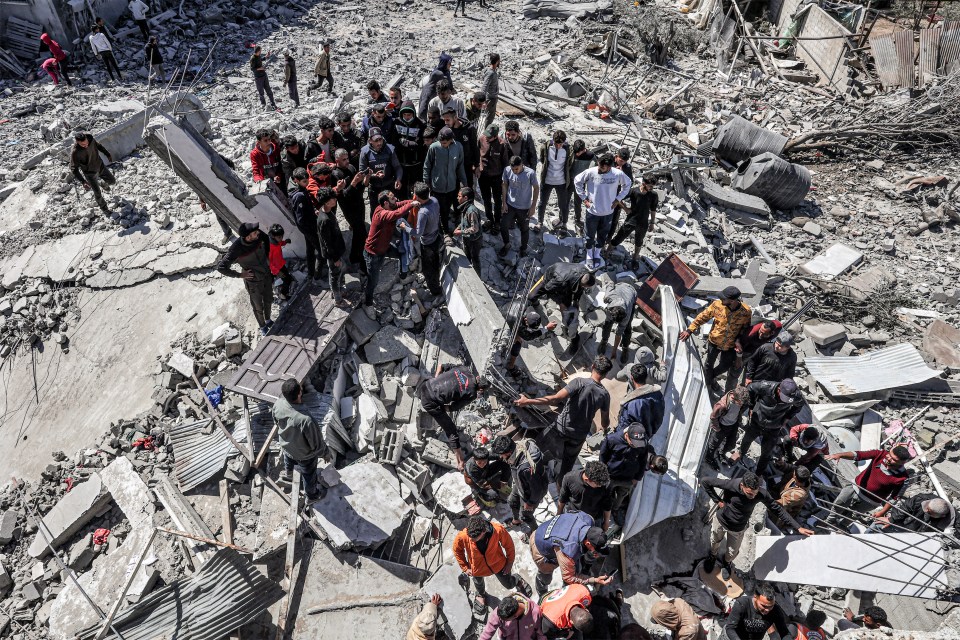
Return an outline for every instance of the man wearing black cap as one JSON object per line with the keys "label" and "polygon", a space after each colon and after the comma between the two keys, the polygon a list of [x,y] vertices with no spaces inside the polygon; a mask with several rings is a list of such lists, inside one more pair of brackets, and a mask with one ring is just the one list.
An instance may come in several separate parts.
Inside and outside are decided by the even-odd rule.
{"label": "man wearing black cap", "polygon": [[501,186],[503,170],[509,165],[510,159],[505,142],[499,134],[501,129],[495,124],[489,124],[478,138],[479,157],[480,161],[478,181],[486,218],[489,224],[488,233],[499,233],[502,204],[502,193]]}
{"label": "man wearing black cap", "polygon": [[667,460],[662,456],[655,455],[651,458],[650,453],[653,448],[649,446],[644,425],[634,422],[627,428],[610,434],[601,442],[599,460],[607,466],[610,479],[611,501],[611,511],[615,517],[626,499],[645,474],[648,468],[659,476],[667,472]]}
{"label": "man wearing black cap", "polygon": [[512,374],[516,372],[516,360],[520,353],[523,342],[543,338],[547,332],[551,332],[557,327],[557,321],[552,321],[543,326],[541,314],[531,309],[520,314],[522,304],[515,301],[508,304],[504,313],[508,327],[516,329],[516,336],[510,351],[510,357],[505,369]]}
{"label": "man wearing black cap", "polygon": [[776,381],[795,378],[796,373],[797,355],[792,347],[794,343],[794,336],[786,331],[781,331],[774,342],[761,345],[746,362],[745,384],[749,385],[752,381]]}
{"label": "man wearing black cap", "polygon": [[422,410],[431,416],[444,433],[449,447],[455,455],[459,471],[464,469],[464,461],[457,428],[450,414],[459,411],[477,399],[478,395],[488,389],[490,384],[486,377],[474,375],[468,368],[454,365],[440,365],[434,377],[422,383],[417,391]]}
{"label": "man wearing black cap", "polygon": [[479,166],[480,162],[478,140],[476,127],[465,119],[458,117],[454,109],[446,106],[441,113],[445,126],[450,128],[454,134],[454,139],[460,142],[464,150],[465,170],[468,182],[464,185],[474,187],[476,179],[479,174]]}
{"label": "man wearing black cap", "polygon": [[787,426],[788,421],[799,413],[805,403],[802,395],[793,379],[785,379],[780,382],[774,381],[759,381],[747,385],[749,396],[748,404],[751,410],[751,416],[742,438],[736,455],[737,459],[746,455],[747,451],[754,440],[760,438],[760,455],[757,461],[756,469],[758,473],[763,474],[779,439],[780,430]]}
{"label": "man wearing black cap", "polygon": [[451,212],[459,186],[467,186],[466,161],[465,152],[461,143],[455,140],[454,132],[448,127],[444,127],[439,131],[438,140],[431,144],[427,151],[423,169],[423,182],[429,186],[431,192],[438,202],[442,234],[447,235],[452,231],[451,222]]}
{"label": "man wearing black cap", "polygon": [[[266,234],[262,233],[256,223],[242,223],[238,231],[239,237],[230,247],[216,267],[223,276],[243,278],[251,303],[254,316],[262,335],[266,335],[274,322],[270,319],[273,299],[273,278],[269,263],[269,240]],[[231,268],[234,263],[240,265],[242,271],[238,272]]]}
{"label": "man wearing black cap", "polygon": [[100,158],[100,153],[104,154],[110,163],[114,162],[112,156],[91,134],[84,131],[77,131],[74,135],[74,144],[71,151],[70,162],[70,168],[73,175],[84,187],[84,189],[92,191],[98,205],[104,213],[109,213],[109,208],[101,192],[100,180],[103,180],[103,189],[110,191],[110,185],[116,184],[116,179]]}
{"label": "man wearing black cap", "polygon": [[606,294],[605,303],[606,319],[602,327],[600,344],[597,353],[605,356],[610,333],[616,323],[613,346],[610,356],[614,357],[622,341],[623,347],[619,360],[621,364],[627,361],[632,333],[632,321],[637,301],[637,289],[629,280],[616,284],[612,292]]}
{"label": "man wearing black cap", "polygon": [[417,117],[415,107],[411,101],[407,100],[401,103],[398,112],[398,116],[394,123],[392,138],[389,142],[393,143],[398,158],[403,170],[403,184],[401,197],[408,197],[412,192],[412,185],[421,178],[426,149],[423,143],[423,136],[426,125]]}
{"label": "man wearing black cap", "polygon": [[585,512],[559,514],[539,526],[530,538],[531,553],[538,570],[536,581],[536,588],[539,595],[544,595],[547,591],[554,572],[559,567],[563,583],[567,585],[576,584],[586,585],[591,584],[603,586],[611,582],[612,578],[605,575],[594,577],[587,575],[586,571],[592,563],[609,553],[606,536],[601,528],[595,525],[594,519]]}
{"label": "man wearing black cap", "polygon": [[717,377],[734,367],[738,356],[743,351],[738,336],[748,327],[752,317],[750,307],[742,302],[740,289],[731,285],[723,290],[719,299],[714,301],[704,310],[698,314],[687,330],[680,333],[679,340],[685,341],[703,325],[712,319],[713,325],[708,337],[707,355],[704,369],[708,384],[713,386]]}
{"label": "man wearing black cap", "polygon": [[475,126],[479,126],[479,122],[485,111],[487,99],[486,93],[482,91],[477,91],[471,97],[469,103],[466,107],[466,120],[471,124]]}
{"label": "man wearing black cap", "polygon": [[514,120],[508,120],[504,126],[504,135],[510,157],[516,156],[520,156],[525,166],[530,168],[535,171],[537,167],[537,156],[536,145],[531,134],[527,133],[521,133],[519,123]]}
{"label": "man wearing black cap", "polygon": [[618,246],[633,233],[635,233],[633,254],[632,256],[635,263],[638,259],[640,250],[648,230],[654,227],[656,211],[659,205],[659,198],[654,189],[656,178],[652,176],[644,176],[638,185],[632,188],[626,201],[629,205],[625,219],[608,243],[612,246]]}
{"label": "man wearing black cap", "polygon": [[361,149],[359,164],[360,173],[366,172],[369,176],[368,199],[370,206],[370,210],[374,212],[379,203],[378,198],[380,193],[385,190],[395,193],[399,193],[402,187],[403,170],[393,146],[386,143],[384,135],[380,129],[374,127],[369,130],[369,143]]}

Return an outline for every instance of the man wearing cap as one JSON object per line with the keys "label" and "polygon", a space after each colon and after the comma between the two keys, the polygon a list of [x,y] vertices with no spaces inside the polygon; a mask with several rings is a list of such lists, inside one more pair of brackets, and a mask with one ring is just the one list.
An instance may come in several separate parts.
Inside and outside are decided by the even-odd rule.
{"label": "man wearing cap", "polygon": [[308,142],[304,154],[308,164],[313,162],[320,161],[333,164],[334,160],[334,154],[337,146],[334,140],[334,134],[336,129],[333,120],[323,115],[319,120],[318,125],[318,130],[313,139]]}
{"label": "man wearing cap", "polygon": [[393,144],[402,169],[403,178],[402,197],[409,196],[412,192],[413,184],[420,179],[426,152],[426,148],[423,143],[423,136],[426,125],[417,117],[415,107],[411,101],[407,100],[400,104],[397,118],[394,122],[392,137],[389,141]]}
{"label": "man wearing cap", "polygon": [[[232,244],[217,266],[218,272],[225,276],[243,278],[251,303],[254,316],[262,335],[266,335],[274,322],[270,319],[273,300],[273,277],[269,264],[269,240],[266,234],[261,232],[257,223],[241,223],[238,232],[239,238]],[[242,268],[240,272],[234,271],[231,266],[236,263]]]}
{"label": "man wearing cap", "polygon": [[466,120],[475,127],[479,126],[480,120],[485,112],[487,97],[486,92],[479,91],[472,94],[468,105],[466,105]]}
{"label": "man wearing cap", "polygon": [[745,430],[736,455],[737,459],[744,457],[753,441],[760,438],[760,455],[757,461],[756,470],[763,475],[779,438],[780,431],[787,426],[788,421],[797,415],[806,403],[793,379],[785,379],[781,381],[764,381],[754,382],[746,386],[749,396],[748,404],[751,411],[750,420]]}
{"label": "man wearing cap", "polygon": [[644,426],[648,442],[655,435],[662,426],[665,410],[665,400],[660,386],[656,384],[648,384],[648,369],[643,365],[633,365],[629,374],[634,388],[625,395],[621,401],[617,424],[616,431],[624,431],[634,424],[640,424]]}
{"label": "man wearing cap", "polygon": [[369,130],[369,142],[361,150],[359,164],[359,172],[369,174],[368,199],[372,211],[377,207],[380,192],[386,190],[397,194],[402,186],[403,170],[393,146],[386,143],[384,133],[378,128],[374,127]]}
{"label": "man wearing cap", "polygon": [[541,168],[540,173],[540,181],[543,186],[539,199],[538,214],[539,223],[544,224],[545,212],[552,190],[556,192],[558,206],[560,214],[560,230],[565,230],[569,216],[570,198],[573,188],[573,155],[565,132],[557,129],[552,135],[552,140],[544,142],[540,152],[539,160]]}
{"label": "man wearing cap", "polygon": [[458,118],[466,118],[466,109],[463,101],[454,94],[453,83],[446,79],[442,79],[437,84],[437,95],[431,99],[428,105],[428,109],[433,106],[437,107],[442,116],[444,110],[448,108],[453,108]]}
{"label": "man wearing cap", "polygon": [[489,124],[478,139],[479,159],[480,160],[478,182],[490,233],[499,233],[502,205],[502,191],[501,187],[503,171],[508,167],[510,158],[506,144],[499,134],[500,130],[496,124]]}
{"label": "man wearing cap", "polygon": [[393,236],[397,221],[415,211],[420,207],[420,203],[415,200],[398,203],[396,196],[392,191],[382,190],[378,197],[379,205],[372,216],[369,230],[364,247],[364,257],[367,273],[364,296],[364,304],[367,308],[373,305],[373,295],[379,280],[380,270],[386,255],[390,248],[390,243]]}
{"label": "man wearing cap", "polygon": [[787,331],[781,331],[774,342],[761,345],[746,362],[745,369],[745,384],[749,385],[752,381],[774,381],[794,378],[796,374],[797,355],[792,346],[794,342],[794,336]]}
{"label": "man wearing cap", "polygon": [[543,338],[548,332],[552,332],[559,323],[552,321],[543,326],[542,321],[542,316],[534,310],[530,309],[521,314],[522,302],[513,301],[505,307],[504,315],[508,326],[511,330],[515,330],[515,339],[510,351],[510,356],[505,369],[512,374],[517,371],[516,362],[521,350],[523,342]]}
{"label": "man wearing cap", "polygon": [[330,54],[330,42],[324,41],[320,46],[318,56],[315,64],[314,73],[316,78],[316,82],[308,87],[307,95],[309,96],[312,90],[320,88],[326,79],[328,84],[327,91],[328,96],[333,92],[333,85],[334,79],[332,73],[332,68]]}
{"label": "man wearing cap", "polygon": [[605,306],[606,318],[602,327],[600,343],[598,347],[598,354],[605,355],[610,334],[616,323],[616,328],[612,350],[610,356],[614,357],[622,341],[623,348],[619,358],[621,364],[627,361],[632,333],[632,322],[637,301],[637,289],[630,281],[616,283],[612,292],[608,293],[605,298]]}
{"label": "man wearing cap", "polygon": [[541,597],[546,593],[554,572],[558,567],[561,572],[561,579],[565,585],[581,585],[594,584],[603,586],[609,584],[613,579],[605,575],[594,577],[587,575],[586,571],[592,563],[609,552],[607,548],[607,538],[602,529],[594,525],[594,519],[586,513],[578,512],[560,514],[541,524],[530,538],[530,546],[532,557],[537,567],[536,590]]}
{"label": "man wearing cap", "polygon": [[[667,470],[667,460],[663,456],[655,455],[651,456],[652,447],[648,443],[647,433],[643,424],[632,423],[625,429],[610,434],[601,442],[599,460],[607,466],[610,480],[611,510],[615,518],[626,499],[645,474],[648,469],[659,475],[664,474]],[[617,533],[608,529],[608,535],[612,537]]]}
{"label": "man wearing cap", "polygon": [[934,530],[944,531],[954,520],[950,504],[945,500],[933,493],[920,493],[898,501],[897,508],[891,511],[889,516],[880,516],[875,519],[882,524],[882,529],[888,532],[899,533],[905,530],[920,533],[929,533]]}
{"label": "man wearing cap", "polygon": [[519,256],[525,257],[529,238],[529,221],[534,215],[540,187],[534,170],[525,166],[520,156],[513,156],[510,161],[510,166],[502,172],[502,201],[500,234],[503,245],[497,255],[502,258],[506,256],[510,249],[510,230],[515,222],[519,228],[520,236]]}
{"label": "man wearing cap", "polygon": [[333,143],[336,149],[344,149],[348,151],[351,162],[355,164],[358,162],[359,156],[364,143],[360,136],[354,129],[351,114],[343,112],[336,115],[336,119],[338,127],[334,132],[333,137]]}
{"label": "man wearing cap", "polygon": [[455,455],[458,469],[464,471],[464,461],[459,439],[459,432],[450,414],[459,411],[477,399],[479,394],[486,391],[490,385],[489,381],[483,376],[474,375],[469,369],[461,366],[446,364],[439,367],[434,377],[422,383],[417,391],[422,410],[431,416],[446,436],[448,446]]}
{"label": "man wearing cap", "polygon": [[886,515],[891,509],[892,501],[898,499],[902,494],[910,474],[905,465],[912,457],[908,448],[902,445],[897,445],[888,451],[883,449],[860,451],[846,451],[825,456],[826,460],[848,459],[857,462],[868,461],[852,484],[845,486],[835,500],[830,514],[825,523],[836,526],[842,517],[844,522],[850,522],[855,513],[863,514],[874,509],[873,517],[878,518]]}
{"label": "man wearing cap", "polygon": [[444,247],[441,217],[441,209],[437,199],[431,196],[429,187],[424,182],[419,182],[414,185],[414,200],[419,206],[416,223],[416,229],[413,235],[420,241],[421,268],[429,291],[433,296],[439,296],[443,293],[440,284],[440,275],[443,247]]}
{"label": "man wearing cap", "polygon": [[[759,476],[752,472],[748,472],[741,477],[728,479],[716,477],[702,479],[701,484],[718,499],[718,508],[714,513],[710,533],[711,552],[704,564],[704,570],[708,573],[713,573],[717,559],[724,565],[723,576],[725,580],[729,578],[729,571],[732,563],[739,553],[744,534],[749,524],[753,511],[757,504],[763,503],[772,515],[778,518],[786,524],[788,534],[798,533],[806,536],[813,535],[814,531],[804,528],[778,504],[763,485]],[[710,489],[719,489],[718,494]]]}
{"label": "man wearing cap", "polygon": [[596,432],[606,432],[610,424],[609,413],[610,398],[609,393],[601,383],[612,367],[610,360],[604,356],[597,356],[592,365],[590,377],[575,377],[563,388],[551,395],[539,398],[530,398],[521,393],[520,398],[514,401],[515,406],[536,406],[564,404],[554,424],[554,428],[560,439],[559,445],[562,449],[556,478],[561,478],[572,469],[587,438],[594,429],[593,424],[596,413],[600,412],[600,425]]}
{"label": "man wearing cap", "polygon": [[488,67],[484,73],[481,83],[481,91],[486,95],[487,99],[484,110],[484,116],[481,123],[478,124],[478,130],[482,130],[492,124],[495,118],[497,105],[499,96],[499,69],[501,62],[501,56],[497,53],[491,53],[487,55]]}
{"label": "man wearing cap", "polygon": [[582,638],[594,630],[595,622],[589,609],[594,599],[589,589],[580,584],[572,584],[553,591],[545,596],[541,601],[542,631],[548,640],[572,638]]}
{"label": "man wearing cap", "polygon": [[740,290],[734,286],[729,286],[722,291],[719,299],[712,302],[706,309],[699,313],[687,329],[679,334],[679,341],[685,341],[703,325],[712,319],[713,323],[708,339],[706,359],[704,370],[708,384],[713,386],[717,377],[733,368],[742,349],[739,339],[741,334],[751,321],[751,308],[742,302]]}
{"label": "man wearing cap", "polygon": [[504,126],[504,135],[509,157],[520,156],[525,166],[530,168],[536,171],[537,165],[537,155],[536,146],[532,134],[520,132],[519,122],[513,120],[508,120]]}
{"label": "man wearing cap", "polygon": [[632,188],[625,203],[628,204],[626,218],[616,231],[610,241],[610,246],[618,246],[633,233],[635,233],[632,258],[635,263],[638,259],[640,250],[648,230],[654,227],[657,209],[659,205],[659,197],[654,190],[657,180],[652,176],[644,176],[638,185]]}
{"label": "man wearing cap", "polygon": [[453,130],[445,126],[439,131],[438,140],[431,144],[427,151],[423,169],[423,182],[427,184],[438,203],[442,232],[445,236],[452,231],[451,222],[451,212],[459,187],[468,185],[465,151],[461,143],[456,140]]}
{"label": "man wearing cap", "polygon": [[83,185],[85,190],[91,190],[98,205],[104,213],[109,213],[109,208],[102,194],[100,180],[104,181],[102,188],[109,191],[111,185],[116,184],[116,179],[101,159],[100,153],[104,154],[112,164],[113,158],[109,151],[100,144],[91,134],[84,131],[76,131],[74,135],[74,144],[71,150],[70,163],[70,169],[73,176]]}
{"label": "man wearing cap", "polygon": [[445,125],[453,131],[454,137],[463,147],[465,168],[467,183],[461,186],[473,186],[479,173],[479,166],[480,162],[477,132],[476,127],[465,119],[459,118],[451,107],[447,107],[442,110],[441,115]]}
{"label": "man wearing cap", "polygon": [[632,182],[623,172],[613,166],[613,156],[608,153],[599,157],[597,167],[590,168],[575,177],[574,186],[586,209],[585,229],[587,257],[586,264],[588,268],[595,269],[602,267],[603,262],[600,248],[604,246],[611,228],[615,203],[624,199],[630,192]]}
{"label": "man wearing cap", "polygon": [[474,203],[474,192],[472,188],[464,186],[460,188],[457,197],[456,217],[461,221],[454,231],[454,235],[460,238],[463,244],[464,252],[479,277],[482,273],[480,254],[482,243],[481,215]]}
{"label": "man wearing cap", "polygon": [[534,512],[547,493],[549,481],[546,468],[547,462],[533,439],[522,439],[518,446],[508,435],[501,434],[495,437],[490,447],[491,452],[499,457],[510,465],[512,477],[512,489],[508,501],[513,518],[508,524],[517,527],[525,523],[530,527],[531,532],[537,528]]}

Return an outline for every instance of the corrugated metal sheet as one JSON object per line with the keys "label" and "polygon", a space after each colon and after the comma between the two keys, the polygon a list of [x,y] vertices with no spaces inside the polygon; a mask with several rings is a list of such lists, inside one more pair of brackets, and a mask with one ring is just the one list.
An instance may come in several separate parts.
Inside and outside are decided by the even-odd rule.
{"label": "corrugated metal sheet", "polygon": [[937,73],[937,65],[939,54],[941,33],[941,29],[921,29],[920,35],[919,78],[919,86],[922,88],[931,82]]}
{"label": "corrugated metal sheet", "polygon": [[927,366],[918,350],[912,344],[904,343],[858,356],[808,357],[805,362],[808,371],[831,396],[849,396],[911,385],[923,382],[939,375],[938,371]]}
{"label": "corrugated metal sheet", "polygon": [[652,473],[645,474],[638,488],[633,492],[625,520],[624,540],[661,521],[689,513],[694,507],[699,483],[698,472],[709,429],[709,416],[711,408],[699,354],[693,342],[679,342],[679,335],[687,326],[676,300],[676,295],[670,286],[661,286],[659,290],[667,378],[663,386],[665,399],[665,422],[650,442],[655,450],[665,455],[669,463],[669,471],[662,476]]}
{"label": "corrugated metal sheet", "polygon": [[739,167],[732,186],[739,191],[759,197],[772,206],[778,209],[787,210],[794,208],[802,203],[811,186],[812,180],[810,172],[802,165],[791,163],[771,153],[765,153],[750,159]]}
{"label": "corrugated metal sheet", "polygon": [[948,75],[960,67],[960,21],[950,21],[944,23],[942,39],[941,39],[938,71],[940,75]]}
{"label": "corrugated metal sheet", "polygon": [[660,304],[655,303],[655,296],[663,284],[669,286],[675,295],[682,297],[698,282],[699,276],[676,255],[672,253],[666,257],[648,278],[638,288],[638,306],[657,326],[661,326]]}
{"label": "corrugated metal sheet", "polygon": [[898,74],[900,86],[904,88],[914,88],[916,84],[915,76],[916,78],[914,59],[914,36],[912,31],[906,30],[895,31],[893,37],[898,63]]}
{"label": "corrugated metal sheet", "polygon": [[224,468],[227,457],[234,448],[219,428],[212,424],[211,419],[171,427],[169,431],[170,440],[173,447],[175,461],[174,468],[180,490],[186,492],[201,484]]}
{"label": "corrugated metal sheet", "polygon": [[[123,610],[116,616],[113,625],[125,640],[153,640],[160,638],[183,640],[219,640],[234,630],[254,619],[283,596],[284,592],[276,583],[266,577],[248,560],[235,550],[222,548],[194,574],[158,590],[136,604]],[[100,627],[96,625],[82,631],[76,636],[81,640],[93,640]]]}
{"label": "corrugated metal sheet", "polygon": [[780,156],[788,139],[782,135],[756,125],[738,116],[734,116],[719,129],[716,137],[713,142],[713,149],[716,156],[734,164],[767,151]]}
{"label": "corrugated metal sheet", "polygon": [[226,387],[232,391],[273,403],[278,398],[283,381],[292,378],[302,382],[330,344],[342,330],[350,309],[335,305],[330,292],[320,288],[318,284],[313,284],[307,289],[302,291],[276,322],[270,335],[261,339],[252,355],[246,360]]}
{"label": "corrugated metal sheet", "polygon": [[889,90],[899,86],[899,65],[896,50],[892,36],[888,34],[875,34],[870,36],[869,40],[878,77],[884,90]]}

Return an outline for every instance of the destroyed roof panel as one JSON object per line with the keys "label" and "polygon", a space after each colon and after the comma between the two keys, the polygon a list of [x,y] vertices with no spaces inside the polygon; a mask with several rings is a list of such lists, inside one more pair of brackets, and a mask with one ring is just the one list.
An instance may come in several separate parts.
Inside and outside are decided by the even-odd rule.
{"label": "destroyed roof panel", "polygon": [[918,350],[912,344],[904,343],[858,356],[808,357],[805,362],[807,368],[821,386],[832,396],[849,396],[920,383],[939,375],[938,371],[927,366]]}
{"label": "destroyed roof panel", "polygon": [[869,40],[878,77],[884,89],[888,90],[899,86],[899,65],[896,48],[891,33],[870,35]]}
{"label": "destroyed roof panel", "polygon": [[299,294],[298,298],[285,310],[274,326],[271,334],[261,340],[254,351],[226,386],[229,390],[273,403],[278,398],[283,381],[292,377],[301,383],[342,328],[348,316],[347,310],[334,304],[331,293],[314,284]]}
{"label": "destroyed roof panel", "polygon": [[915,81],[914,48],[914,36],[913,31],[907,30],[900,30],[893,33],[894,43],[898,60],[898,73],[900,86],[906,88],[915,88]]}
{"label": "destroyed roof panel", "polygon": [[659,326],[661,321],[658,305],[654,305],[654,298],[659,288],[663,285],[669,286],[676,296],[682,297],[696,285],[700,277],[691,269],[675,254],[671,253],[662,261],[648,278],[638,287],[638,305],[645,314]]}
{"label": "destroyed roof panel", "polygon": [[947,21],[944,25],[940,48],[939,62],[937,67],[939,75],[946,75],[955,70],[960,62],[960,21]]}
{"label": "destroyed roof panel", "polygon": [[174,469],[181,492],[191,490],[222,470],[227,457],[234,447],[219,428],[214,428],[212,432],[206,432],[212,421],[208,419],[195,422],[173,426],[169,429],[169,436],[174,452],[175,465]]}
{"label": "destroyed roof panel", "polygon": [[920,29],[919,86],[922,88],[933,81],[937,71],[937,64],[940,47],[941,29]]}
{"label": "destroyed roof panel", "polygon": [[[276,583],[268,579],[248,560],[233,549],[221,548],[198,572],[154,592],[135,605],[125,609],[116,616],[113,625],[123,636],[124,640],[151,640],[162,637],[184,640],[220,640],[232,631],[254,619],[283,596],[283,591]],[[79,640],[93,640],[99,629],[99,624],[78,633]]]}
{"label": "destroyed roof panel", "polygon": [[624,526],[624,540],[646,528],[666,519],[689,513],[694,507],[699,482],[698,472],[709,427],[710,404],[699,354],[692,342],[679,342],[679,335],[686,325],[672,289],[667,286],[660,286],[662,327],[664,338],[664,357],[667,369],[667,379],[662,388],[666,390],[665,423],[654,436],[651,443],[655,450],[665,452],[670,470],[662,476],[650,473],[644,476],[638,490],[634,491],[628,509]]}

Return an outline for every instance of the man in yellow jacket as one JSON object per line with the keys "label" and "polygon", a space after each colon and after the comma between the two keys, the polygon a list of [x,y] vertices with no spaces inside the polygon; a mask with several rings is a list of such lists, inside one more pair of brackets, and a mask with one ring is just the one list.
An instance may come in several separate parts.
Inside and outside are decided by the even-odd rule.
{"label": "man in yellow jacket", "polygon": [[[741,334],[749,329],[752,315],[750,307],[741,301],[741,292],[737,287],[729,286],[722,291],[720,299],[714,301],[696,317],[686,330],[680,333],[679,338],[683,342],[712,318],[713,324],[709,334],[705,366],[705,373],[708,384],[713,385],[717,377],[736,368],[737,360],[742,355]],[[727,379],[727,392],[736,385],[736,380]]]}
{"label": "man in yellow jacket", "polygon": [[493,575],[506,589],[517,589],[529,597],[532,591],[527,583],[520,577],[512,574],[512,568],[515,558],[515,547],[511,536],[501,524],[488,521],[483,515],[477,514],[469,518],[466,528],[458,532],[454,540],[453,549],[454,555],[463,572],[460,578],[461,587],[466,588],[471,578],[476,594],[473,605],[474,613],[480,617],[486,614],[487,601],[484,578]]}

